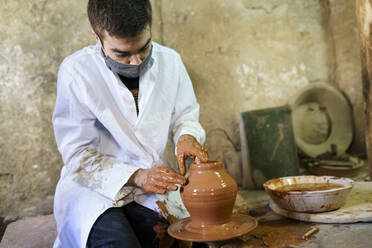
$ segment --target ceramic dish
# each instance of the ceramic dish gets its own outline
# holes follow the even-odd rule
[[[264,183],[264,188],[274,202],[279,206],[284,209],[297,212],[322,212],[331,211],[340,208],[344,202],[346,197],[352,188],[354,183],[352,179],[327,176],[296,176],[292,177],[284,177],[270,180]]]
[[[292,99],[290,104],[292,109],[292,118],[295,140],[298,147],[309,157],[316,157],[332,150],[332,146],[336,146],[338,154],[342,154],[347,150],[351,143],[353,138],[353,134],[352,109],[346,97],[336,88],[327,83],[312,83],[300,89],[298,93]],[[327,135],[327,139],[319,143],[314,140],[311,141],[304,138],[306,137],[311,139],[317,136],[317,128],[314,131],[307,134],[303,132],[305,127],[317,127],[316,119],[309,119],[309,123],[303,123],[304,118],[300,113],[302,108],[306,107],[309,103],[313,103],[323,109],[329,121],[329,134]]]

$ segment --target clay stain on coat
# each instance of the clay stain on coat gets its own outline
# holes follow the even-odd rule
[[[166,201],[161,201],[157,200],[156,203],[160,210],[160,214],[167,219],[167,221],[171,224],[172,224],[178,221],[180,219],[172,215],[168,212],[167,205]]]
[[[114,164],[111,160],[104,158],[104,155],[99,153],[96,148],[92,148],[88,147],[83,150],[76,158],[79,164],[79,166],[75,172],[74,181],[75,181],[84,186],[90,187],[94,189],[102,189],[102,179],[100,175],[101,171],[112,168]],[[76,160],[71,161],[73,164]]]

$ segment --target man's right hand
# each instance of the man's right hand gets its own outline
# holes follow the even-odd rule
[[[127,185],[131,185],[139,187],[146,191],[150,193],[165,194],[167,190],[171,190],[175,191],[179,188],[174,184],[179,184],[183,185],[186,183],[186,179],[175,171],[169,168],[161,166],[157,166],[149,169],[140,169],[136,171],[128,181]]]

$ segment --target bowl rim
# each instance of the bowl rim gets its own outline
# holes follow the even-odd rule
[[[290,191],[286,192],[286,194],[291,195],[298,195],[311,194],[328,193],[332,193],[338,191],[348,190],[354,187],[354,180],[345,177],[327,176],[306,175],[302,175],[304,176],[291,176],[276,178],[271,179],[267,181],[263,184],[264,189],[267,191],[280,192],[280,191],[273,189],[272,189],[268,186],[275,180],[280,180],[282,181],[286,179],[299,178],[313,177],[317,178],[321,178],[336,180],[341,180],[345,181],[350,184],[348,185],[343,187],[331,189],[324,190],[308,191]]]

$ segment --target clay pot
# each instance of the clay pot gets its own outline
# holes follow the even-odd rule
[[[191,217],[191,222],[189,227],[193,229],[201,229],[208,228],[208,226],[219,225],[229,222],[232,218],[232,212],[237,193],[237,185],[235,181],[223,168],[222,162],[214,161],[209,161],[209,162],[197,164],[195,163],[191,165],[191,169],[187,184],[181,188],[181,195],[183,202]]]

